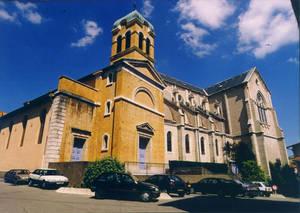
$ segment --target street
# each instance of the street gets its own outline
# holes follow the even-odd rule
[[[299,200],[287,198],[258,198],[254,199],[242,198],[224,198],[222,199],[214,196],[189,195],[182,198],[178,198],[176,197],[171,200],[167,200],[154,202],[145,203],[137,201],[107,199],[101,200],[97,200],[92,197],[78,195],[62,194],[58,193],[54,190],[44,190],[34,187],[29,187],[25,185],[20,186],[16,186],[0,182],[0,212],[3,213],[59,213],[89,213],[102,212],[299,212],[300,208],[299,204]]]

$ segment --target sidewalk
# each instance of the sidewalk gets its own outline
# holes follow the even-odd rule
[[[78,195],[87,196],[91,197],[94,196],[94,192],[87,188],[78,188],[66,187],[62,187],[56,190],[57,193],[71,194]],[[161,193],[159,198],[157,199],[160,200],[170,200],[173,198],[166,193]]]

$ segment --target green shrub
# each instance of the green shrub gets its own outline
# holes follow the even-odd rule
[[[240,172],[243,180],[247,182],[252,181],[266,181],[266,176],[264,172],[262,170],[257,164],[256,161],[252,160],[249,160],[242,162],[240,168]]]
[[[120,163],[117,159],[109,157],[108,157],[90,164],[87,168],[86,172],[85,172],[83,181],[84,187],[86,187],[91,188],[96,178],[103,173],[108,172],[125,172],[124,164]]]

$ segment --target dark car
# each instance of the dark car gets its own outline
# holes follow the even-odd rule
[[[239,180],[234,180],[236,183],[241,185],[243,189],[244,194],[243,192],[242,196],[247,196],[251,198],[258,196],[259,196],[259,189],[255,184],[243,182]]]
[[[27,184],[28,182],[30,171],[25,169],[13,169],[5,173],[4,177],[4,181],[8,183],[12,183],[17,185],[22,183]]]
[[[200,192],[203,194],[216,194],[220,196],[221,197],[223,197],[227,195],[233,197],[244,194],[244,190],[242,186],[232,180],[229,180],[221,178],[205,178],[196,183],[192,184],[192,186],[195,192]]]
[[[186,194],[189,194],[191,190],[185,182],[179,177],[175,175],[152,175],[144,181],[155,185],[158,186],[161,191],[166,191],[168,194],[173,193],[177,194],[181,197],[182,197]]]
[[[160,191],[158,187],[152,184],[147,183],[138,181],[133,177],[127,174],[123,173],[104,173],[98,177],[95,181],[93,186],[90,190],[95,191],[95,198],[103,198],[107,196],[111,196],[127,198],[137,198],[143,201],[150,201],[155,199],[160,196]]]

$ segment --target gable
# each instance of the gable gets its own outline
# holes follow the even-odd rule
[[[165,86],[165,84],[163,80],[160,75],[150,63],[146,61],[134,60],[126,60],[128,63],[141,73],[149,78],[154,81],[164,86]]]

